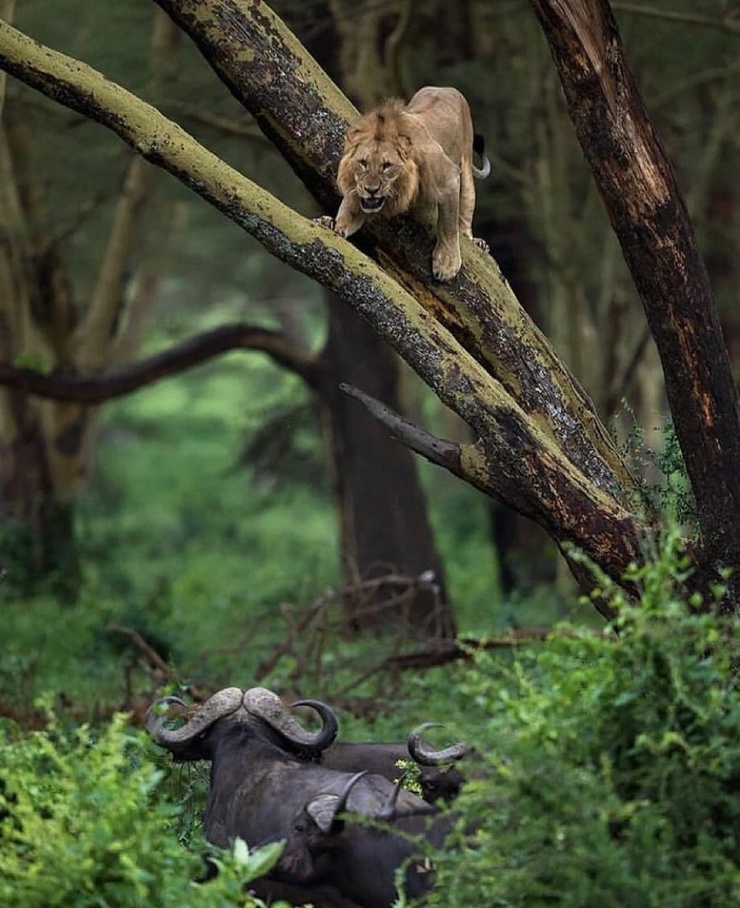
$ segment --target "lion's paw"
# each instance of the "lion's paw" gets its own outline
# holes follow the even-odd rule
[[[442,249],[436,248],[433,253],[432,262],[432,270],[433,276],[436,280],[444,282],[452,280],[458,273],[461,267],[461,260],[459,252],[452,252]]]
[[[336,223],[335,219],[330,216],[321,216],[313,219],[314,223],[318,224],[331,230],[336,232]]]

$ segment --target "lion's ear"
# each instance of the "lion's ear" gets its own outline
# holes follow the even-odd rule
[[[397,135],[399,152],[402,156],[410,153],[413,143],[411,136],[403,133],[398,133]]]
[[[362,136],[364,130],[359,126],[353,126],[348,129],[345,135],[345,149],[348,149],[358,143]]]

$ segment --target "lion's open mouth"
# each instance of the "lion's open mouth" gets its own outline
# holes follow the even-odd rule
[[[385,202],[385,198],[370,197],[372,198],[362,198],[360,203],[362,210],[366,213],[375,213],[381,210]]]

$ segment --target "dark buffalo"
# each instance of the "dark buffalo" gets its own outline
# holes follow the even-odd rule
[[[368,812],[366,784],[381,777],[361,772],[351,777],[340,794],[323,794],[308,801],[295,817],[292,830],[275,871],[276,878],[335,887],[364,908],[389,908],[397,897],[397,871],[403,867],[404,891],[409,898],[419,899],[428,892],[433,879],[432,866],[419,847],[421,839],[434,846],[441,846],[451,827],[451,820],[431,805],[417,805],[415,810],[387,803],[376,813]]]
[[[310,886],[329,884],[364,908],[389,908],[395,897],[395,871],[412,860],[417,847],[404,835],[424,832],[427,818],[436,809],[412,793],[398,789],[384,774],[345,772],[312,763],[330,746],[337,731],[336,721],[328,707],[316,701],[308,701],[322,716],[322,728],[315,734],[308,733],[289,714],[277,696],[261,687],[245,691],[230,687],[212,696],[181,729],[169,730],[157,709],[151,709],[146,724],[158,744],[167,748],[176,760],[211,760],[211,784],[203,821],[206,840],[225,848],[238,836],[252,847],[278,840],[287,841],[287,853],[275,872],[284,882]],[[383,818],[383,829],[338,821],[339,810],[369,818]],[[417,867],[407,873],[414,893],[425,888]]]

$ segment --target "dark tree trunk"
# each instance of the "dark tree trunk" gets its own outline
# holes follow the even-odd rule
[[[3,526],[0,542],[0,567],[7,573],[6,583],[15,596],[33,595],[45,590],[57,595],[63,602],[72,602],[78,593],[80,578],[80,563],[75,531],[73,502],[60,500],[56,494],[51,468],[47,439],[38,419],[38,407],[31,407],[25,393],[8,392],[9,399],[16,404],[15,411],[19,431],[12,443],[4,447],[3,455],[6,466],[0,485],[0,516]]]
[[[377,587],[361,588],[345,597],[345,615],[351,629],[399,627],[424,637],[449,637],[455,635],[454,621],[445,590],[443,571],[427,516],[425,500],[412,453],[390,437],[389,431],[339,389],[341,383],[356,385],[397,411],[403,409],[398,396],[398,362],[394,353],[342,299],[330,299],[329,334],[322,356],[321,400],[325,403],[333,456],[337,505],[341,526],[342,566],[345,585],[351,588],[359,582],[394,574],[396,579]],[[433,576],[433,582],[418,580],[421,574]]]
[[[566,96],[569,112],[644,306],[645,313],[662,362],[669,405],[697,503],[705,560],[736,565],[740,559],[740,407],[712,293],[681,191],[646,112],[633,75],[626,62],[617,27],[608,0],[530,0],[551,48]]]
[[[344,300],[329,294],[329,337],[322,355],[322,402],[326,404],[335,480],[336,505],[340,522],[341,563],[346,594],[343,601],[345,620],[352,629],[402,626],[420,636],[446,638],[455,634],[454,620],[445,589],[442,565],[427,516],[426,500],[418,476],[414,455],[400,444],[361,407],[339,390],[341,382],[360,387],[395,410],[403,410],[399,394],[399,362],[392,350]],[[334,41],[316,48],[322,61],[329,64],[346,94],[364,110],[384,96],[402,94],[398,56],[409,25],[409,0],[360,7],[351,0],[334,0],[330,5]],[[398,579],[375,587],[362,582],[393,574]],[[419,582],[419,575],[433,575],[433,582]]]
[[[501,591],[505,596],[517,592],[526,595],[539,585],[553,585],[557,578],[557,550],[551,538],[531,520],[496,500],[490,502],[488,511],[491,534],[497,553]],[[495,222],[490,215],[478,220],[479,228],[477,232],[488,242],[492,253],[521,304],[538,326],[542,327],[539,315],[539,300],[537,284],[531,273],[531,264],[534,260],[536,245],[531,236],[525,218],[514,214],[502,222]]]
[[[439,286],[430,279],[428,235],[408,217],[368,227],[360,241],[370,257],[324,228],[311,224],[211,154],[176,125],[81,64],[51,53],[0,22],[0,64],[33,86],[112,129],[148,159],[165,168],[246,229],[277,256],[345,298],[471,428],[475,443],[459,444],[437,440],[366,398],[365,402],[408,446],[542,525],[568,557],[580,549],[608,575],[621,583],[630,565],[643,562],[653,529],[637,499],[637,485],[586,395],[521,308],[493,262],[469,243],[463,242],[463,267],[455,281]],[[680,195],[646,120],[624,61],[608,6],[604,3],[532,2],[555,49],[570,107],[645,302],[649,323],[662,351],[667,382],[677,382],[669,395],[697,499],[705,545],[696,552],[701,574],[708,578],[722,565],[740,565],[740,416],[717,320]],[[231,0],[156,0],[191,34],[222,79],[249,110],[327,211],[336,211],[334,179],[346,125],[356,114],[266,5],[256,0],[247,6]],[[571,558],[571,566],[586,591],[595,583],[581,558]],[[735,605],[740,599],[740,589],[732,589]]]

